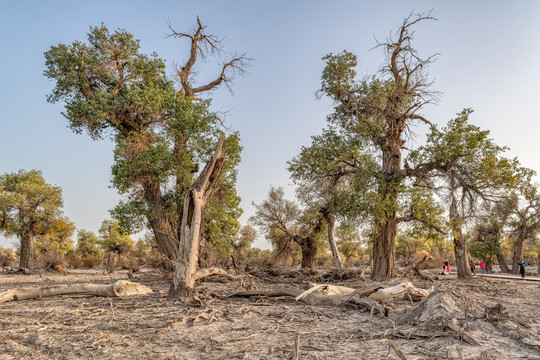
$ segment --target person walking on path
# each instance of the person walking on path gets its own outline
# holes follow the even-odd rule
[[[483,261],[479,263],[479,266],[481,270],[481,274],[484,275],[485,271],[485,264]]]
[[[521,260],[518,264],[520,268],[520,273],[522,278],[525,278],[525,263],[522,258],[522,260]]]
[[[450,271],[449,270],[449,261],[447,258],[445,261],[445,275],[449,275]]]

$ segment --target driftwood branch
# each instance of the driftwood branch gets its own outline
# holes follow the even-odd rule
[[[107,297],[123,297],[135,295],[144,295],[153,291],[145,286],[127,281],[119,280],[113,284],[103,285],[86,283],[82,284],[65,285],[25,289],[6,290],[0,293],[0,303],[14,301],[66,295],[89,295]]]

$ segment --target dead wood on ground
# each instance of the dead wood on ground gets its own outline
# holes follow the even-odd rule
[[[14,301],[66,295],[89,295],[107,297],[123,297],[135,295],[144,295],[153,291],[145,286],[127,281],[120,280],[112,284],[103,285],[87,283],[83,284],[64,285],[44,287],[28,289],[16,289],[0,292],[0,303]]]

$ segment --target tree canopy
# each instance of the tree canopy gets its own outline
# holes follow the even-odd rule
[[[123,228],[130,232],[147,226],[153,230],[159,249],[173,261],[177,255],[180,231],[179,226],[185,193],[193,184],[200,169],[200,164],[206,162],[225,130],[215,112],[210,111],[210,100],[199,97],[207,91],[230,81],[234,72],[242,71],[246,60],[243,56],[234,56],[222,66],[219,77],[209,84],[196,86],[192,83],[194,67],[198,57],[204,57],[208,52],[221,51],[220,43],[214,36],[205,34],[205,28],[198,18],[196,27],[191,33],[180,33],[173,30],[171,36],[189,40],[192,46],[189,57],[172,78],[166,74],[164,61],[155,54],[148,55],[140,53],[139,41],[123,29],[112,33],[103,25],[89,29],[87,43],[76,41],[69,45],[61,44],[52,47],[45,53],[46,65],[45,75],[55,81],[55,87],[47,100],[51,102],[65,102],[64,114],[73,130],[78,133],[85,131],[95,140],[108,135],[114,138],[116,145],[112,170],[113,184],[125,197],[111,213]],[[241,213],[235,187],[237,166],[241,149],[238,134],[232,131],[223,145],[228,161],[206,212],[206,235],[215,239],[216,228],[227,233],[235,233],[239,227],[237,220]]]
[[[21,170],[15,173],[8,173],[0,176],[0,231],[7,236],[17,236],[20,240],[20,266],[32,270],[34,265],[34,241],[36,236],[44,236],[54,231],[56,225],[63,221],[61,209],[63,205],[61,188],[46,183],[41,172],[35,170],[27,171]]]

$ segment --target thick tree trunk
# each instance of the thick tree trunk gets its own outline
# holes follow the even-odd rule
[[[328,239],[337,268],[340,273],[343,272],[343,263],[340,256],[336,243],[334,236],[335,222],[335,216],[331,214],[327,213],[325,215],[328,225],[327,231],[328,233]]]
[[[301,242],[302,259],[301,264],[302,269],[314,269],[316,264],[317,254],[317,248],[316,244],[311,237],[305,237]]]
[[[373,249],[373,259],[371,279],[375,281],[381,281],[389,279],[394,276],[395,259],[394,254],[394,249],[397,224],[395,214],[392,218],[383,220],[375,225],[375,229]]]
[[[188,191],[185,196],[182,217],[180,233],[180,245],[177,257],[174,278],[168,294],[168,298],[173,298],[186,297],[192,295],[194,291],[198,261],[199,241],[201,230],[204,207],[210,196],[211,192],[221,173],[225,159],[221,152],[224,139],[222,138],[218,144],[217,149],[208,162],[195,183]]]
[[[511,273],[511,271],[508,266],[505,259],[504,260],[504,256],[502,253],[498,253],[497,255],[497,259],[502,273]]]
[[[26,268],[33,272],[34,264],[34,235],[29,231],[26,235],[21,238],[21,244],[20,267],[22,268]]]
[[[160,185],[159,183],[149,180],[144,186],[145,198],[151,205],[150,213],[148,217],[148,220],[155,237],[159,251],[165,255],[170,260],[174,262],[177,256],[179,244],[177,237],[177,230],[172,225],[170,220],[168,210],[163,203]]]
[[[512,273],[514,274],[518,274],[520,270],[520,266],[518,264],[520,261],[522,256],[522,252],[523,244],[525,240],[525,238],[522,234],[524,233],[523,229],[520,233],[520,235],[513,246],[512,267]]]
[[[491,273],[493,268],[493,265],[495,260],[492,256],[485,261],[485,272],[487,273]]]
[[[396,212],[398,208],[397,197],[401,180],[395,176],[401,171],[401,147],[404,142],[401,138],[401,134],[405,124],[402,119],[395,119],[391,117],[387,119],[390,126],[381,148],[383,155],[382,176],[378,191],[381,198],[381,209],[377,209],[378,214],[375,217],[374,228],[373,263],[371,279],[375,281],[382,281],[392,278],[395,274],[394,270],[395,264],[394,249],[397,230],[397,221]]]
[[[472,277],[471,271],[470,270],[468,256],[464,236],[463,238],[462,227],[463,219],[459,216],[457,208],[457,201],[453,195],[452,198],[452,202],[450,208],[449,215],[452,226],[452,230],[454,243],[454,253],[455,255],[458,278],[465,279]]]

